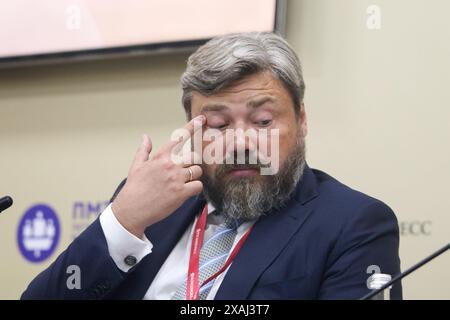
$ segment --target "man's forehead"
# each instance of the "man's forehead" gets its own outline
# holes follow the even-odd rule
[[[281,82],[271,74],[258,74],[249,76],[241,80],[232,86],[217,93],[209,96],[206,96],[194,91],[192,94],[192,105],[198,108],[202,108],[208,105],[235,104],[245,104],[250,107],[259,106],[262,100],[264,102],[276,102],[279,98],[280,95],[287,94]]]
[[[239,93],[243,91],[254,90],[263,90],[273,88],[279,86],[279,80],[270,72],[264,72],[253,74],[243,78],[235,82],[230,86],[222,91],[223,94],[230,93]]]

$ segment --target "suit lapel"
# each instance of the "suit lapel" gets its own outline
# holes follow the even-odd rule
[[[277,257],[288,243],[292,237],[301,227],[311,213],[312,209],[308,208],[305,204],[316,196],[316,184],[314,175],[310,169],[306,167],[302,182],[298,185],[293,197],[285,208],[277,212],[273,212],[260,218],[255,224],[253,229],[243,246],[230,267],[215,297],[216,300],[223,300],[227,299],[236,300],[240,300],[247,299],[255,283],[261,275]]]
[[[310,210],[303,210],[299,204],[292,204],[284,213],[278,212],[261,218],[255,225],[244,245],[236,257],[226,275],[220,287],[215,299],[220,300],[224,299],[241,300],[247,298],[253,286],[259,277],[264,271],[279,254],[310,214]],[[303,213],[300,215],[295,215],[299,210]]]

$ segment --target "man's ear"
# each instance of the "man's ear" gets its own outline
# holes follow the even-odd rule
[[[298,124],[300,127],[302,131],[303,137],[306,137],[308,132],[307,121],[307,117],[304,103],[302,103],[300,107],[300,115],[298,120]]]

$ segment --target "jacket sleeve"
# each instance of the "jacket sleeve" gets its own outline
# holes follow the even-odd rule
[[[399,245],[399,232],[398,223],[394,213],[389,207],[380,201],[371,203],[351,216],[345,225],[336,243],[329,256],[318,299],[358,299],[370,292],[367,286],[367,280],[371,275],[370,270],[378,269],[382,273],[389,274],[393,277],[400,272]],[[400,281],[391,289],[391,299],[402,299],[402,290]]]
[[[107,244],[99,219],[97,219],[72,242],[64,252],[60,254],[56,260],[45,270],[36,277],[22,294],[21,299],[98,299],[107,298],[114,290],[126,277],[133,269],[126,273],[120,271],[109,254]],[[111,200],[112,202],[125,183],[125,179],[117,188]]]

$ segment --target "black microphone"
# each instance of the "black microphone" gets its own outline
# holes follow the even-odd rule
[[[5,210],[9,208],[13,203],[13,199],[9,196],[5,196],[5,197],[0,198],[0,213]]]
[[[395,283],[408,275],[421,267],[433,259],[440,255],[446,251],[450,248],[450,243],[448,243],[448,244],[424,259],[415,265],[411,267],[404,272],[397,275],[390,281],[382,286],[378,289],[371,292],[359,299],[362,300],[367,300],[373,297],[381,292]]]

